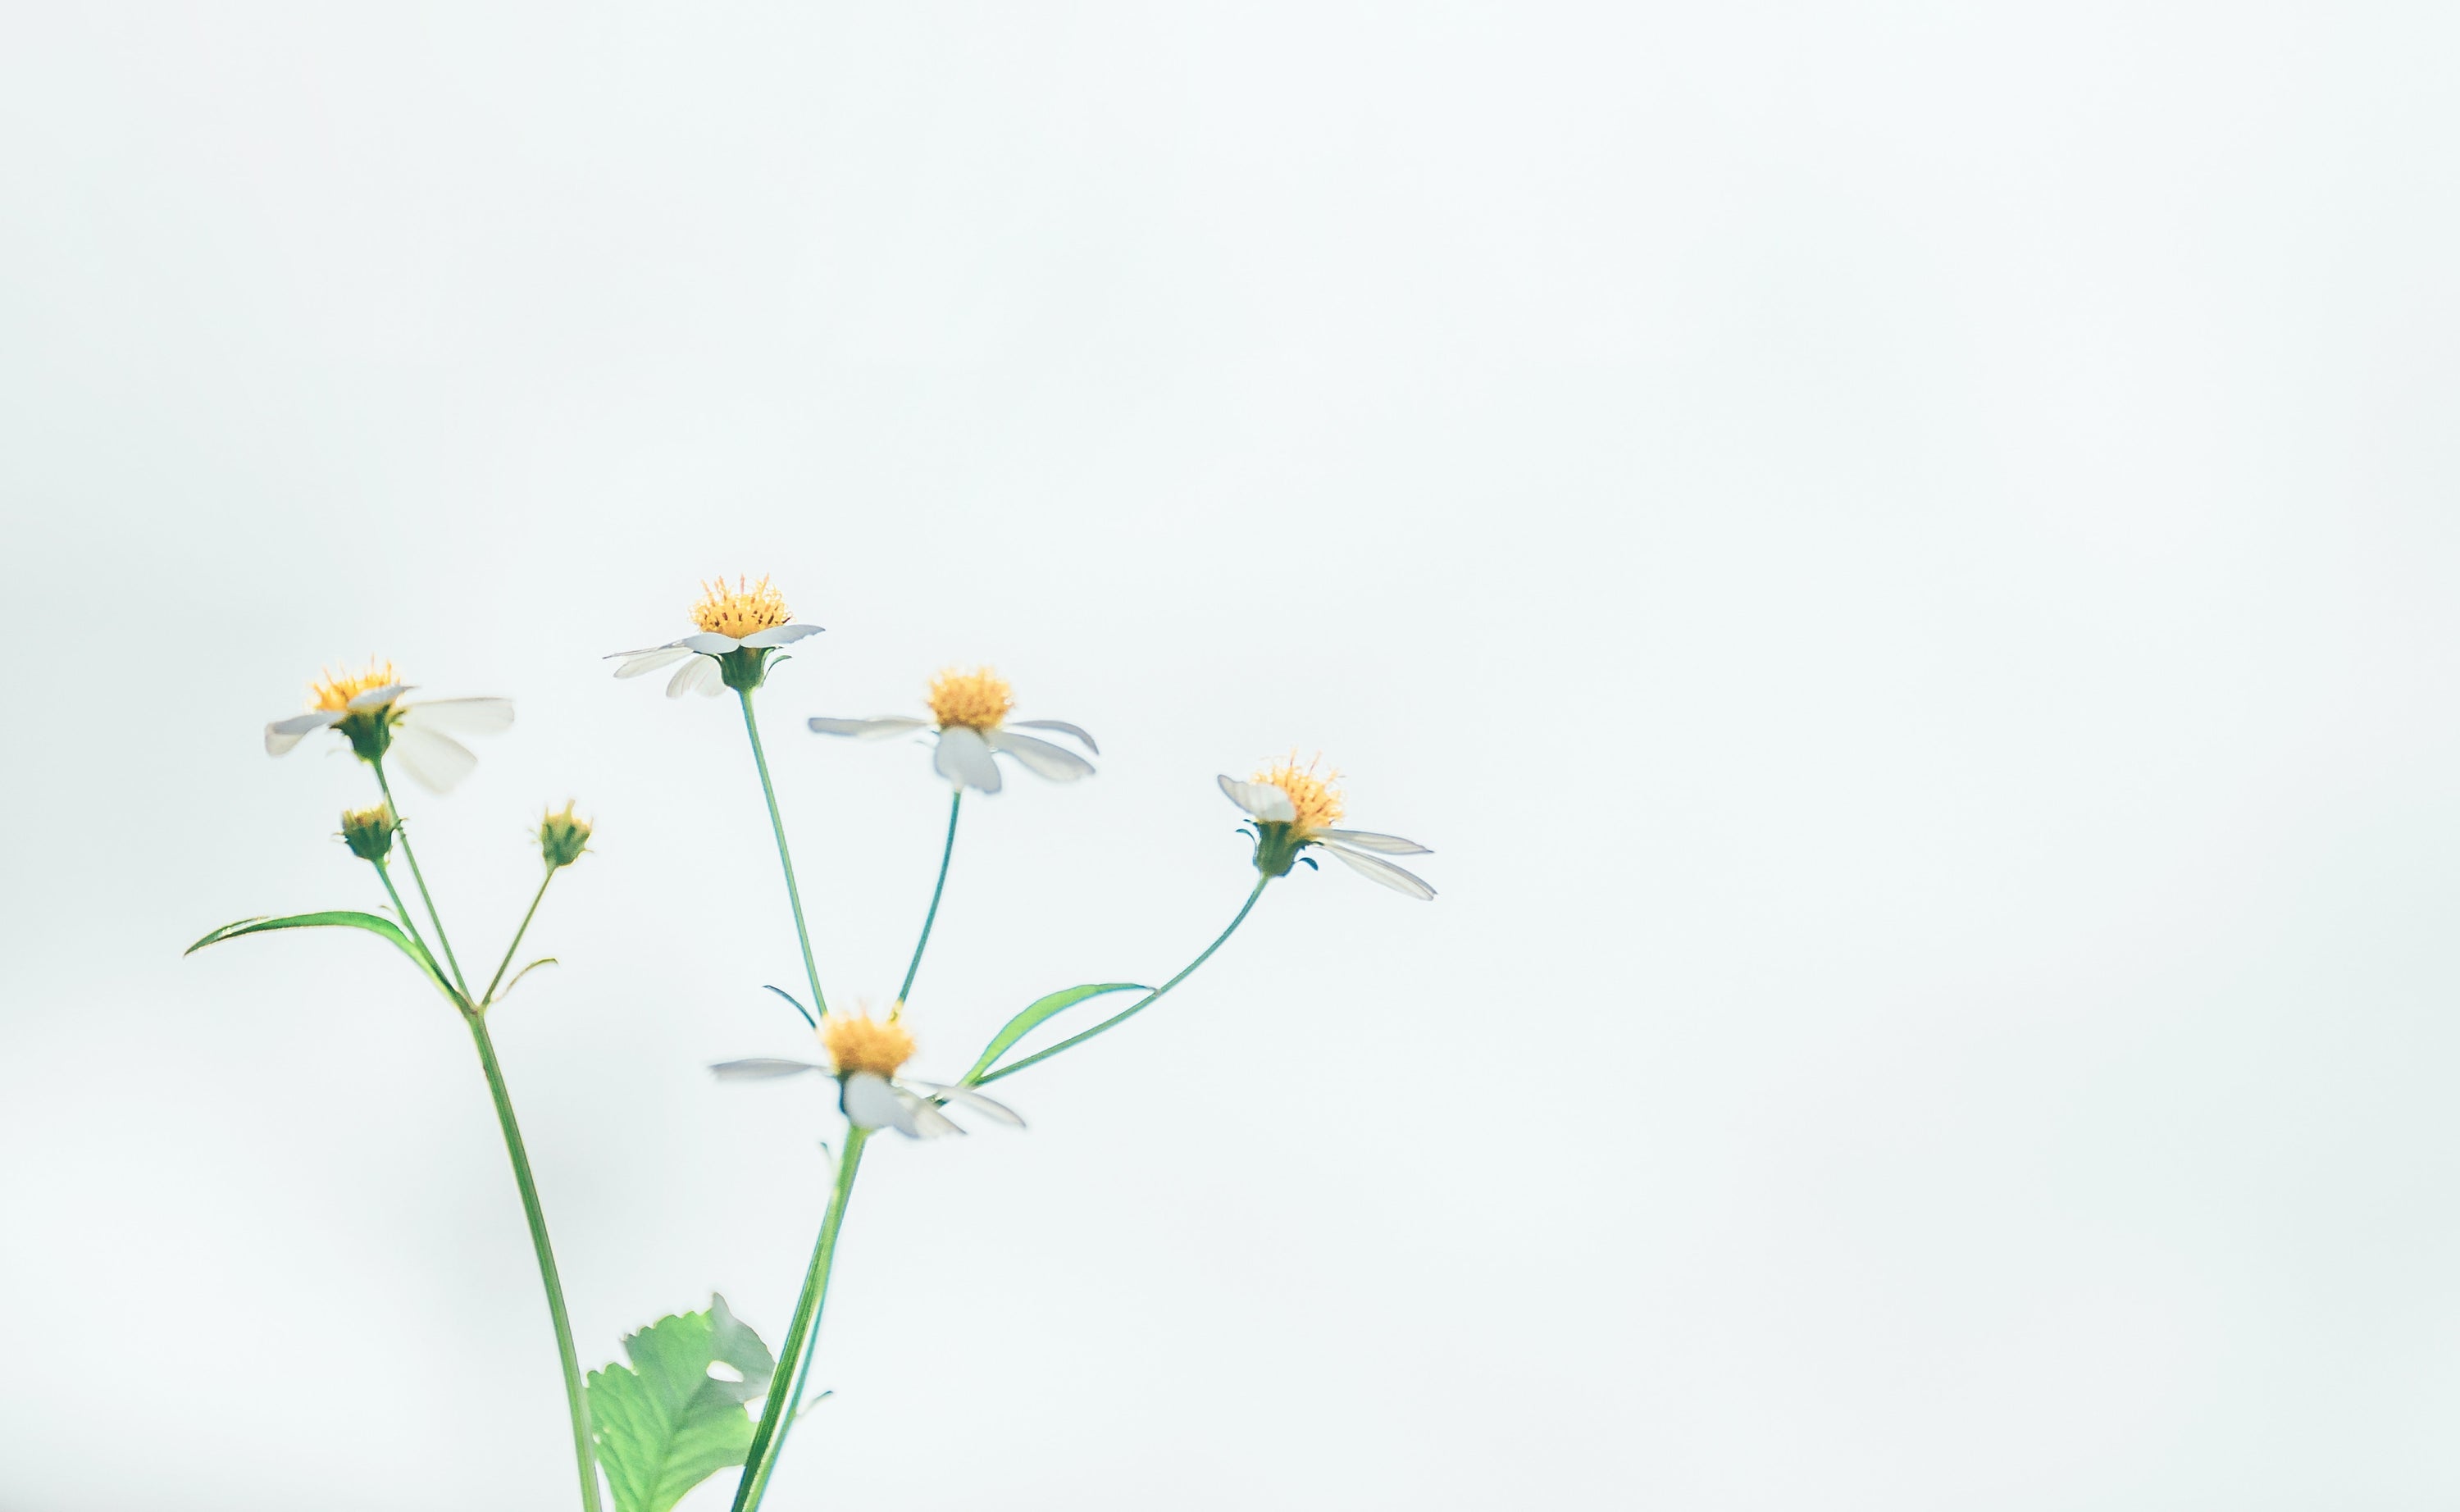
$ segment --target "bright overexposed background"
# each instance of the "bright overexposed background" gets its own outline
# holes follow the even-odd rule
[[[362,935],[287,935],[179,953],[238,916],[381,901],[329,834],[366,777],[319,740],[277,763],[258,744],[320,663],[384,653],[432,694],[511,693],[521,717],[449,800],[405,794],[457,944],[491,964],[527,894],[540,807],[577,795],[602,841],[551,892],[531,943],[556,956],[497,1020],[591,1367],[630,1329],[719,1292],[774,1341],[822,1203],[818,1088],[718,1088],[705,1064],[809,1043],[763,984],[799,969],[735,712],[608,678],[601,654],[675,636],[700,576],[771,572],[818,637],[763,696],[832,994],[890,995],[927,896],[944,799],[919,749],[816,740],[799,717],[905,710],[940,664],[993,660],[1025,706],[1102,737],[1100,777],[974,803],[914,1012],[925,1074],[951,1075],[1015,1007],[1070,982],[1171,972],[1226,921],[1249,877],[1215,777],[1296,747],[1347,772],[1353,822],[1426,841],[1433,905],[1302,870],[1184,992],[1116,1034],[1006,1084],[1032,1130],[880,1147],[856,1199],[809,1418],[770,1504],[792,1508],[2434,1508],[2460,1500],[2460,11],[2423,5],[19,5],[0,33],[0,588],[17,649],[0,789],[0,1496],[5,1512],[569,1507],[562,1400],[520,1216],[467,1035],[392,954]]]

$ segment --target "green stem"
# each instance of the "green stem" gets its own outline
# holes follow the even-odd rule
[[[481,1010],[492,1003],[497,990],[533,918],[557,869],[550,864],[513,939],[478,1004]]]
[[[732,1512],[753,1512],[759,1504],[782,1449],[810,1370],[810,1357],[816,1354],[817,1323],[825,1302],[835,1249],[869,1131],[850,1124],[832,1196],[772,1383],[732,1505]]]
[[[370,862],[379,875],[384,887],[412,940],[425,951],[427,948],[418,928],[414,915],[408,910],[390,875],[389,868],[381,862]]]
[[[897,995],[897,1002],[901,1005],[906,1000],[922,961],[934,924],[949,871],[964,789],[961,785],[953,793],[943,857],[926,916],[905,976]]]
[[[806,977],[816,1012],[825,1016],[827,1010],[817,974],[784,827],[753,713],[751,688],[738,689],[745,723],[767,804],[806,971]]]
[[[1239,911],[1222,932],[1186,967],[1167,982],[1119,1013],[1057,1044],[976,1078],[976,1084],[985,1084],[1004,1077],[1101,1034],[1152,1005],[1201,967],[1235,932],[1260,899],[1271,878],[1262,876]]]
[[[412,845],[409,828],[404,824],[395,833],[406,858],[455,981],[466,999],[469,994],[466,979],[461,972]],[[387,803],[399,822],[402,811],[395,801],[381,761],[371,761]]]
[[[585,1512],[599,1512],[601,1503],[590,1417],[561,1283],[536,1185],[501,1069],[481,1014],[467,1012],[464,1016],[472,1032],[489,1085],[518,1184],[546,1295],[558,1346],[572,1426],[573,1440]]]

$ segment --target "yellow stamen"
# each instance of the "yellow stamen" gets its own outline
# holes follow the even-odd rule
[[[818,1033],[839,1075],[868,1073],[885,1077],[893,1075],[915,1054],[915,1042],[894,1014],[887,1020],[874,1020],[865,1013],[830,1012],[822,1017]]]
[[[1336,770],[1326,770],[1320,777],[1314,770],[1322,758],[1320,753],[1304,770],[1296,765],[1294,750],[1285,761],[1258,771],[1250,780],[1278,788],[1287,796],[1296,811],[1295,826],[1303,832],[1314,832],[1333,825],[1344,816],[1345,806],[1337,785],[1341,774]]]
[[[309,685],[310,710],[344,711],[351,699],[370,690],[398,682],[399,678],[392,663],[371,658],[367,668],[361,672],[321,671],[319,679]]]
[[[932,679],[926,699],[938,723],[943,727],[963,726],[985,732],[999,727],[1013,707],[1010,685],[986,664],[970,673],[945,668]]]
[[[720,578],[714,585],[703,582],[703,600],[692,607],[692,618],[701,630],[738,639],[787,624],[792,617],[781,594],[765,575],[758,585],[750,585],[740,576],[734,588],[729,588]]]

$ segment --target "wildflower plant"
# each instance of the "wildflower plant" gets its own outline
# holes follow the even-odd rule
[[[465,777],[476,758],[450,735],[508,729],[512,706],[501,698],[403,702],[407,689],[387,663],[318,681],[309,712],[266,726],[265,749],[279,756],[320,730],[335,730],[373,777],[378,802],[342,815],[340,838],[351,856],[371,865],[391,905],[390,916],[349,909],[241,921],[207,934],[191,950],[243,935],[312,926],[355,927],[387,940],[463,1018],[478,1050],[531,1232],[561,1356],[583,1509],[601,1508],[601,1472],[617,1512],[666,1512],[707,1477],[738,1466],[732,1512],[759,1507],[805,1401],[836,1253],[868,1142],[884,1130],[920,1141],[965,1134],[968,1123],[1024,1129],[1024,1118],[983,1089],[1104,1034],[1168,996],[1229,941],[1272,884],[1323,851],[1369,879],[1420,901],[1434,890],[1385,857],[1427,855],[1425,847],[1391,835],[1339,827],[1347,809],[1337,774],[1287,758],[1218,785],[1244,814],[1255,879],[1227,926],[1160,987],[1105,979],[1044,993],[1011,1015],[955,1080],[927,1080],[910,1073],[922,1052],[908,1006],[945,894],[965,796],[1003,792],[1002,756],[1045,781],[1069,784],[1094,775],[1095,739],[1080,726],[1050,719],[1015,720],[1012,686],[987,666],[940,671],[924,690],[929,716],[809,717],[810,732],[876,741],[908,735],[931,749],[930,769],[951,799],[937,875],[902,980],[883,1012],[829,1005],[753,698],[816,627],[794,622],[779,588],[744,578],[704,586],[690,635],[611,657],[625,680],[669,668],[667,695],[734,693],[767,813],[809,1000],[769,985],[799,1016],[819,1059],[758,1055],[713,1064],[721,1083],[818,1077],[844,1124],[828,1172],[829,1197],[793,1311],[775,1352],[716,1295],[706,1310],[665,1316],[622,1342],[626,1359],[582,1376],[541,1204],[485,1016],[539,960],[505,978],[554,876],[587,855],[593,829],[569,803],[543,816],[535,834],[544,874],[486,989],[473,992],[450,947],[386,774],[389,758],[437,792]],[[1046,1047],[1019,1054],[1027,1039],[1086,1003],[1133,993],[1129,1005]],[[392,867],[397,852],[426,909],[424,931],[404,904]],[[1078,751],[1029,730],[1066,737]]]

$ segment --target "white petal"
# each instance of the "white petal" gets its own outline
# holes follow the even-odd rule
[[[407,685],[392,683],[364,691],[348,701],[347,708],[352,712],[360,712],[380,707],[391,702],[407,690]]]
[[[798,624],[790,624],[746,636],[741,643],[744,647],[759,649],[786,646],[821,631],[821,627]]]
[[[926,1139],[965,1134],[965,1130],[947,1118],[935,1103],[892,1083],[913,1123],[912,1135],[917,1138]]]
[[[336,724],[344,716],[339,711],[318,711],[267,724],[264,733],[266,754],[277,756],[285,754],[308,735]]]
[[[493,735],[510,728],[515,720],[513,700],[501,697],[472,697],[427,701],[404,706],[402,723],[462,735]]]
[[[1318,838],[1363,850],[1390,855],[1423,855],[1433,854],[1430,849],[1410,841],[1389,835],[1344,829],[1326,829],[1311,832]]]
[[[717,655],[735,650],[744,643],[734,638],[712,632],[700,632],[683,638],[673,644],[705,655]]]
[[[968,1087],[940,1084],[913,1079],[901,1079],[901,1084],[921,1091],[930,1096],[953,1101],[1013,1127],[1022,1128],[1026,1126],[1024,1118],[1010,1108]]]
[[[1064,721],[1041,719],[1009,721],[1009,728],[1025,728],[1049,730],[1067,735],[1080,741],[1090,751],[1096,756],[1100,755],[1098,746],[1092,735],[1082,728]]]
[[[1228,798],[1253,817],[1271,822],[1293,822],[1296,818],[1296,810],[1287,794],[1271,784],[1241,782],[1221,774],[1219,777],[1219,786]]]
[[[719,697],[728,691],[720,665],[716,660],[704,657],[701,662],[709,669],[695,683],[696,691],[705,697]]]
[[[664,692],[668,698],[679,698],[691,692],[710,693],[722,687],[722,674],[716,661],[707,656],[693,655],[675,671]]]
[[[842,1079],[841,1106],[851,1122],[867,1129],[895,1128],[910,1137],[921,1138],[912,1114],[885,1078],[870,1073],[857,1073]]]
[[[990,749],[1007,753],[1039,776],[1056,782],[1071,781],[1093,774],[1095,768],[1084,758],[1053,743],[1006,730],[994,730],[985,738]]]
[[[388,754],[398,760],[401,769],[433,793],[444,794],[469,775],[477,763],[477,756],[449,736],[414,726],[395,726]]]
[[[631,678],[661,669],[694,653],[687,648],[669,646],[618,654],[625,659],[614,674],[618,679]]]
[[[848,736],[864,739],[879,739],[908,733],[927,727],[929,721],[906,716],[882,716],[861,719],[815,716],[807,719],[807,726],[813,733]]]
[[[1336,844],[1326,844],[1323,847],[1356,871],[1389,887],[1421,901],[1431,901],[1435,895],[1434,889],[1407,870],[1369,855],[1346,849]]]
[[[796,1060],[767,1057],[753,1057],[710,1065],[710,1069],[720,1080],[765,1080],[824,1071],[823,1067]]]
[[[949,781],[991,794],[1001,792],[1002,777],[981,735],[967,726],[949,726],[941,732],[935,754],[935,770]]]

